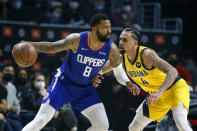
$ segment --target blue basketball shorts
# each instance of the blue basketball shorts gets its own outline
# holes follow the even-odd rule
[[[58,70],[52,80],[51,84],[47,90],[47,94],[49,94],[43,99],[42,103],[44,103],[49,99],[50,99],[49,102],[50,105],[57,110],[65,104],[66,104],[70,103],[72,107],[74,113],[77,114],[79,113],[90,106],[95,105],[93,104],[101,103],[101,98],[100,100],[99,96],[96,91],[95,87],[92,86],[92,84],[86,87],[81,87],[78,85],[73,84],[73,82],[69,81],[63,73],[58,69]]]

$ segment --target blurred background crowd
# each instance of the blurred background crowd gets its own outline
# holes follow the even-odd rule
[[[176,68],[180,76],[186,80],[190,88],[191,96],[190,113],[189,111],[188,120],[195,131],[197,124],[197,59],[195,49],[193,46],[193,41],[190,37],[195,36],[192,32],[191,25],[187,25],[193,15],[184,14],[184,12],[189,12],[191,7],[197,5],[190,3],[186,0],[99,0],[0,0],[0,28],[4,23],[9,24],[14,21],[16,25],[20,22],[24,22],[29,24],[38,25],[44,23],[55,25],[63,25],[70,28],[77,27],[75,28],[88,27],[89,19],[96,13],[102,13],[106,14],[110,17],[113,29],[116,30],[116,27],[133,27],[140,31],[150,33],[158,31],[162,31],[162,33],[177,33],[180,37],[182,44],[175,48],[178,50],[171,50],[167,47],[158,46],[160,47],[158,54]],[[6,46],[9,42],[5,43],[1,42],[8,39],[0,37],[0,121],[0,131],[21,131],[22,127],[34,118],[39,108],[44,95],[44,93],[50,84],[52,77],[56,70],[66,58],[67,54],[66,51],[55,54],[39,54],[39,56],[36,64],[31,67],[25,68],[20,67],[14,63],[10,53],[6,54],[7,47]],[[140,96],[134,96],[128,92],[126,88],[118,83],[114,77],[112,72],[111,72],[104,75],[105,78],[100,86],[97,90],[103,101],[109,118],[110,130],[117,131],[126,131],[129,124],[132,120],[135,114],[135,110],[147,95],[144,91]],[[74,116],[69,103],[56,112],[51,122],[47,124],[43,131],[84,131],[90,124],[88,120],[82,115]],[[170,112],[169,112],[163,122],[164,124],[151,123],[144,131],[151,131],[155,130],[160,131],[169,130],[177,130]],[[165,19],[161,17],[169,17],[172,19]],[[17,42],[12,39],[8,40],[12,42]],[[180,18],[174,18],[178,16],[182,18],[183,23]],[[3,32],[1,29],[0,34]]]

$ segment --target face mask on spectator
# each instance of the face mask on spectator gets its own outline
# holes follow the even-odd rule
[[[74,1],[70,1],[72,2],[69,2],[69,8],[73,9],[77,9],[79,5],[79,3]]]
[[[53,15],[55,18],[59,18],[60,16],[60,12],[59,14],[56,10],[55,12],[54,10]]]
[[[104,6],[102,5],[97,5],[99,6],[95,6],[95,10],[98,11],[102,11],[104,8]]]
[[[23,85],[22,86],[26,84],[27,80],[27,78],[23,77],[19,77],[17,78],[17,82],[19,85]]]
[[[20,1],[15,2],[13,3],[13,7],[17,9],[20,9],[22,5],[22,2]]]
[[[130,12],[132,8],[130,5],[125,5],[124,7],[123,5],[123,10],[126,12]]]
[[[8,82],[9,82],[13,81],[14,77],[14,75],[10,73],[5,73],[3,77],[4,80]]]
[[[34,87],[39,90],[42,89],[46,88],[45,87],[45,82],[43,81],[34,81]]]

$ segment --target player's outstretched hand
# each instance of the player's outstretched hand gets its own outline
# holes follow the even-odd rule
[[[102,79],[104,79],[103,75],[99,74],[95,75],[92,79],[92,83],[94,87],[98,87],[101,83]]]
[[[151,106],[152,102],[154,105],[158,99],[162,96],[163,92],[159,91],[153,93],[149,96],[148,97],[146,103],[148,106]]]
[[[137,85],[130,82],[127,82],[127,87],[128,89],[134,96],[139,95],[140,91],[140,87],[139,89]]]

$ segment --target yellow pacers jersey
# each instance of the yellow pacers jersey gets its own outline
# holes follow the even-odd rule
[[[189,95],[189,89],[185,81],[179,76],[178,76],[168,90],[165,91],[162,96],[158,99],[156,103],[149,106],[146,103],[146,99],[143,103],[143,114],[148,117],[159,122],[166,114],[169,110],[179,105],[179,103],[183,103],[184,106],[188,109],[189,109],[189,100],[190,102]],[[127,74],[131,81],[140,87],[147,92],[151,93],[157,91],[160,87],[165,79],[166,78],[166,74],[156,68],[150,69],[146,69],[146,68],[143,64],[141,58],[141,52],[148,47],[140,46],[139,46],[137,50],[137,54],[135,59],[133,63],[130,63],[127,57],[127,54],[124,54],[124,59],[123,57],[124,62],[124,66]]]
[[[144,49],[148,48],[143,46],[138,46],[137,50],[137,54],[135,59],[133,63],[130,63],[129,61],[126,52],[124,55],[124,61],[127,74],[131,79],[141,87],[144,91],[149,92],[154,92],[158,90],[158,89],[161,85],[165,79],[166,78],[166,74],[159,70],[160,69],[155,68],[151,69],[147,69],[143,64],[141,58],[141,53]]]

